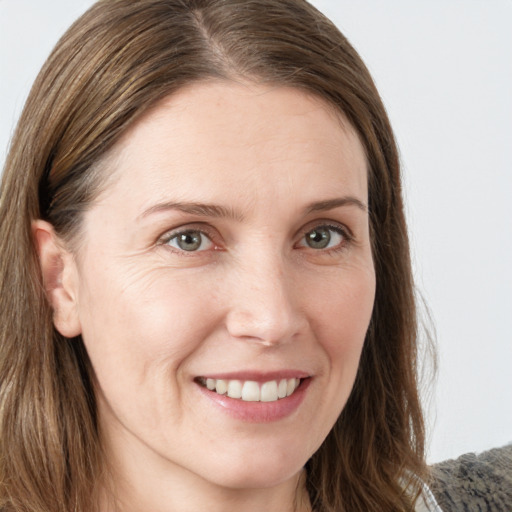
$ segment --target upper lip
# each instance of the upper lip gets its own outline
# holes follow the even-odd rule
[[[265,372],[253,370],[240,371],[223,373],[206,374],[198,376],[198,378],[222,380],[237,380],[244,381],[267,382],[269,381],[295,378],[302,379],[310,377],[312,375],[302,370],[285,369],[287,370],[265,371]]]

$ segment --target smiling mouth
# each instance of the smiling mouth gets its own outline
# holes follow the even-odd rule
[[[214,379],[210,378],[199,377],[195,379],[198,384],[207,389],[220,395],[225,395],[231,398],[249,402],[273,402],[293,395],[304,379],[294,378],[267,381],[261,383],[249,380],[246,381],[238,380]]]

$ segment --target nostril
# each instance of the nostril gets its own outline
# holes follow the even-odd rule
[[[300,322],[288,315],[281,312],[275,313],[263,313],[257,316],[243,311],[233,311],[228,315],[227,322],[227,330],[232,337],[257,342],[268,347],[292,341],[299,333],[300,329]]]
[[[237,281],[230,289],[228,313],[226,317],[226,327],[231,336],[249,341],[256,341],[266,346],[272,346],[291,341],[300,332],[304,330],[305,320],[302,312],[297,303],[301,295],[294,292],[294,280],[284,272],[283,265],[277,258],[259,253],[264,261],[254,262],[252,268],[244,267],[243,272],[237,273]]]

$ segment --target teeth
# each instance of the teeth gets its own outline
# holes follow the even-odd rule
[[[291,395],[295,390],[298,384],[295,381],[295,379],[291,379],[287,381],[287,386],[286,395],[287,397]]]
[[[228,384],[226,380],[222,380],[220,379],[216,381],[216,392],[221,395],[226,394],[228,386]]]
[[[290,396],[296,390],[300,383],[300,379],[294,378],[269,381],[261,384],[254,381],[228,380],[207,378],[209,379],[199,379],[199,382],[210,390],[222,395],[226,394],[231,398],[254,402],[260,401],[263,402],[272,402]]]
[[[262,385],[261,390],[261,401],[266,402],[270,402],[278,400],[278,386],[276,381],[269,381],[271,382],[266,382]]]
[[[243,401],[260,401],[260,389],[258,383],[253,381],[246,381],[243,385],[241,397]]]
[[[229,397],[238,399],[242,397],[242,385],[241,381],[235,380],[230,380],[232,381],[228,381],[227,394]]]
[[[283,398],[287,396],[287,381],[286,379],[282,379],[279,383],[278,390],[278,398]]]

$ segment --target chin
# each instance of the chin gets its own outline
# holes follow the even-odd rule
[[[302,471],[305,462],[294,460],[289,456],[270,453],[256,458],[247,456],[240,454],[235,462],[227,462],[223,461],[220,467],[212,467],[208,475],[204,474],[204,478],[221,487],[235,489],[261,489],[274,487],[291,479]]]

